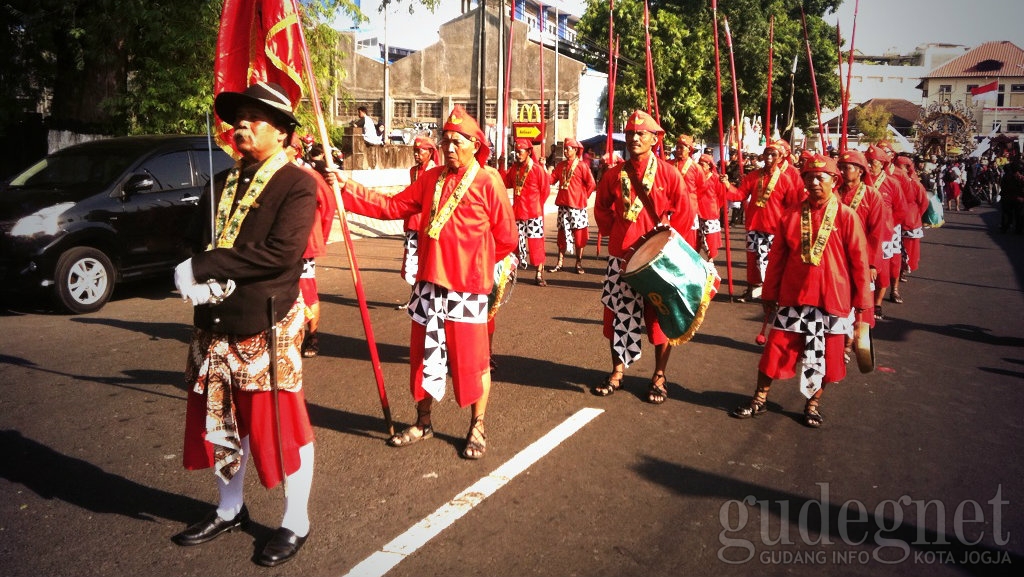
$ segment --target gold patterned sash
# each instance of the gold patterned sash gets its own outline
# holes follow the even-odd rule
[[[866,191],[866,187],[865,183],[861,182],[859,187],[855,193],[853,197],[849,203],[850,208],[856,211],[863,199],[865,195]]]
[[[265,161],[257,172],[244,196],[238,201],[238,205],[232,210],[237,192],[240,172],[240,165],[236,165],[229,173],[222,196],[219,202],[215,223],[216,248],[228,248],[232,247],[240,231],[241,226],[250,209],[257,206],[256,201],[271,178],[279,169],[289,162],[286,153],[282,150]]]
[[[569,166],[568,170],[561,175],[559,190],[568,190],[569,183],[575,171],[579,161],[579,157],[573,159],[571,166]]]
[[[439,207],[444,184],[449,173],[447,166],[441,173],[436,184],[432,203],[430,224],[427,231],[428,237],[436,240],[439,236],[441,230],[451,217],[459,203],[467,191],[469,186],[474,179],[480,167],[475,159],[471,159],[470,163],[464,175],[457,185],[455,189],[443,206]]]
[[[624,219],[630,222],[635,222],[638,215],[643,207],[643,203],[639,195],[634,196],[632,192],[632,184],[628,174],[628,169],[624,166],[620,174],[621,192],[625,209],[623,216]],[[641,180],[641,186],[646,194],[653,188],[657,170],[657,162],[653,152],[649,156],[648,163]]]
[[[763,173],[759,179],[759,190],[757,199],[755,200],[755,204],[759,207],[765,207],[774,190],[781,175],[782,171],[780,167],[776,166],[773,170],[770,180],[765,184],[765,177]]]
[[[521,165],[520,169],[517,173],[516,180],[514,186],[514,197],[518,198],[525,183],[527,177],[532,169],[533,163],[532,158],[528,157],[525,163]]]
[[[827,203],[822,221],[815,235],[812,237],[812,227],[811,210],[809,202],[805,201],[802,206],[801,223],[801,258],[804,263],[814,266],[819,266],[825,246],[834,228],[839,202],[834,195]]]

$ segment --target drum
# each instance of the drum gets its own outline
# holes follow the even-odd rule
[[[628,257],[620,277],[632,288],[638,292],[655,308],[662,329],[673,345],[685,343],[691,339],[703,321],[706,310],[717,289],[715,280],[719,278],[712,263],[706,261],[671,227],[658,227],[639,240],[633,253]]]
[[[855,323],[854,346],[859,370],[863,373],[868,373],[874,370],[875,364],[875,353],[868,323],[862,322]]]

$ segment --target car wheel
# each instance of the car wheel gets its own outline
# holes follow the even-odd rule
[[[115,275],[114,268],[109,258],[101,251],[91,247],[75,247],[63,253],[56,263],[56,295],[60,305],[72,313],[78,314],[96,311],[103,307],[112,294]]]

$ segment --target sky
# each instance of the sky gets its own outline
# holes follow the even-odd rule
[[[986,41],[1009,40],[1024,49],[1024,0],[860,0],[857,10],[855,49],[869,55],[880,55],[890,51],[905,54],[911,52],[918,45],[928,43],[951,43],[974,47]],[[404,0],[388,15],[388,35],[390,43],[404,48],[421,49],[436,41],[438,25],[458,16],[460,3],[453,0],[443,0],[434,14],[419,6],[414,17],[408,14],[409,0]],[[837,13],[826,15],[825,19],[832,24],[838,23],[847,43],[853,31],[855,0],[844,0]],[[364,12],[382,29],[382,16],[376,11],[380,0],[362,0]],[[551,4],[559,3],[567,9],[582,11],[585,0],[552,0]],[[350,26],[350,21],[337,24],[343,28]],[[720,7],[729,0],[720,0]]]
[[[934,43],[959,44],[974,47],[987,41],[1008,40],[1024,49],[1024,0],[860,0],[858,7],[855,0],[844,0],[837,13],[826,15],[825,20],[833,24],[838,20],[843,37],[848,40],[844,48],[849,48],[849,39],[853,30],[855,6],[857,10],[855,50],[867,55],[881,55],[891,51],[901,54],[908,54],[919,44]]]

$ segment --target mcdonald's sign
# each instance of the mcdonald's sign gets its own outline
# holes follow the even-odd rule
[[[515,120],[512,123],[513,134],[515,138],[526,138],[535,142],[539,141],[541,136],[544,132],[544,123],[539,104],[533,103],[525,103],[519,105]]]

